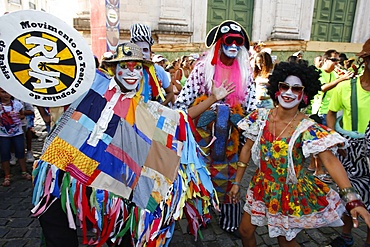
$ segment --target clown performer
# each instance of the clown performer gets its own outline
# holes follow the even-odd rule
[[[160,102],[164,105],[168,106],[172,106],[174,99],[174,95],[172,86],[170,81],[164,68],[157,64],[149,63],[144,63],[144,69],[143,67],[145,85],[142,94],[146,100],[151,99]],[[130,41],[136,44],[142,49],[143,57],[144,61],[151,61],[152,52],[151,48],[154,43],[154,39],[152,38],[151,31],[150,27],[144,24],[138,23],[134,23],[130,28],[130,35],[131,33]],[[163,93],[166,93],[164,98]]]
[[[247,140],[242,149],[240,155],[234,184],[230,192],[235,202],[239,201],[239,184],[251,158],[258,167],[251,181],[247,191],[243,217],[239,229],[244,247],[257,246],[256,238],[254,233],[257,227],[267,225],[270,238],[278,238],[279,246],[300,246],[295,239],[298,233],[303,229],[326,227],[337,227],[343,225],[341,218],[345,210],[352,216],[353,226],[358,227],[358,217],[362,217],[368,226],[370,223],[370,216],[360,198],[352,186],[342,165],[334,154],[338,149],[346,145],[346,139],[333,130],[318,124],[299,110],[308,106],[314,96],[320,89],[319,72],[315,67],[302,64],[281,62],[277,64],[269,80],[268,93],[278,106],[273,109],[260,108],[251,113],[238,123]],[[339,187],[339,194],[323,182],[304,169],[304,162],[310,155],[317,156],[322,160],[325,167]]]
[[[210,49],[207,55],[197,63],[188,78],[175,103],[175,107],[182,109],[187,109],[189,116],[193,119],[197,129],[196,138],[199,144],[207,155],[205,161],[211,174],[213,184],[216,189],[221,206],[219,222],[222,229],[229,232],[234,232],[239,225],[241,213],[240,204],[232,204],[229,196],[226,192],[231,189],[237,167],[238,156],[240,144],[238,130],[236,125],[239,120],[255,108],[255,91],[250,68],[248,51],[249,45],[249,38],[244,28],[238,23],[232,20],[227,20],[210,30],[206,38],[206,46]]]
[[[209,208],[213,206],[217,207],[214,190],[205,164],[202,160],[185,114],[168,108],[154,101],[145,102],[141,94],[144,87],[143,77],[143,56],[140,47],[132,43],[121,43],[110,62],[115,69],[115,75],[112,79],[104,72],[97,70],[94,82],[89,91],[70,106],[46,141],[43,154],[34,166],[33,216],[39,217],[47,247],[67,246],[71,247],[78,246],[76,227],[81,226],[84,244],[102,246],[107,242],[109,246],[161,246],[168,245],[174,230],[175,220],[181,219],[184,211],[190,224],[196,226],[193,233],[195,237],[201,224],[205,224],[210,218]],[[87,235],[96,234],[89,241]]]

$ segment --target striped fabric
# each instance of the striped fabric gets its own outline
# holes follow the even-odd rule
[[[150,27],[144,24],[136,23],[137,24],[133,24],[130,28],[131,37],[130,40],[132,42],[147,42],[151,47],[154,43],[154,40],[153,40]]]

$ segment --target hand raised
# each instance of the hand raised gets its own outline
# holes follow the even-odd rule
[[[227,80],[224,80],[220,86],[218,87],[215,86],[215,83],[213,79],[212,82],[212,93],[216,98],[217,101],[222,99],[224,98],[231,93],[235,91],[235,85],[232,83],[234,82],[227,82]]]

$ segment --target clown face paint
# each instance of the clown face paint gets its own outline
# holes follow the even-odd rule
[[[301,81],[298,77],[294,76],[288,76],[285,80],[285,82],[281,82],[281,86],[279,86],[278,99],[279,104],[283,107],[287,109],[289,109],[293,108],[299,104],[302,101],[304,93],[303,88],[304,90],[304,88]],[[302,89],[300,90],[296,90],[300,88]],[[293,87],[293,92],[292,90]]]
[[[116,69],[116,76],[117,80],[121,83],[123,87],[130,91],[136,89],[143,76],[142,68],[142,64],[141,62],[133,61],[128,61],[126,62],[121,62],[117,64]]]
[[[144,60],[151,60],[151,53],[150,46],[147,42],[143,42],[139,41],[134,43],[139,46],[142,50]]]
[[[231,58],[235,58],[237,56],[240,49],[240,47],[235,44],[233,44],[229,46],[228,46],[224,44],[222,44],[222,48],[223,52],[227,57]]]

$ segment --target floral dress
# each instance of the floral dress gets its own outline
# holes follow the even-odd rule
[[[288,241],[293,240],[302,229],[329,226],[334,227],[342,225],[341,216],[345,209],[338,194],[326,184],[305,171],[303,164],[308,156],[317,154],[328,149],[336,152],[337,146],[345,142],[340,135],[324,126],[315,123],[311,120],[303,119],[291,137],[274,140],[273,136],[268,129],[268,124],[269,109],[258,109],[239,122],[238,126],[242,129],[245,136],[255,141],[252,151],[252,158],[258,167],[251,181],[247,192],[244,210],[251,215],[251,223],[258,226],[268,225],[269,237],[285,236]]]

